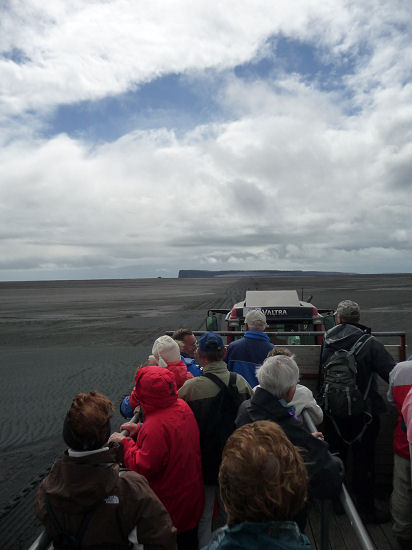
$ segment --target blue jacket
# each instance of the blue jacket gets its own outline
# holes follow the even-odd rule
[[[200,367],[198,366],[193,358],[186,354],[182,353],[181,358],[185,363],[187,367],[188,372],[190,372],[193,376],[194,377],[200,376],[202,375],[202,371]]]
[[[311,550],[312,546],[307,537],[301,533],[296,523],[291,521],[272,521],[270,522],[246,522],[235,525],[231,528],[225,527],[216,531],[208,545],[202,550],[259,550],[263,549],[270,550]]]
[[[228,370],[241,374],[248,382],[252,388],[259,384],[256,376],[256,367],[261,365],[266,358],[269,351],[275,347],[270,341],[269,337],[264,332],[256,331],[246,331],[242,338],[231,343],[228,347],[227,354],[225,360],[228,366]]]

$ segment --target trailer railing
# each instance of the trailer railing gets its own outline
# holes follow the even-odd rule
[[[406,333],[401,331],[377,331],[370,333],[374,336],[381,338],[399,338],[399,361],[405,361],[407,353],[406,339]],[[291,336],[323,336],[326,331],[267,331],[264,333],[270,336],[276,336],[280,337]],[[229,336],[232,337],[242,337],[246,333],[243,331],[237,331],[227,330],[225,331],[213,331],[225,337]],[[194,336],[199,336],[208,331],[193,331]],[[174,331],[168,331],[164,334],[172,335]],[[299,344],[288,344],[291,346]]]
[[[362,550],[376,550],[349,494],[343,482],[341,492],[339,498],[354,531]],[[329,546],[329,501],[321,501],[321,550],[328,550]],[[302,414],[304,419],[305,424],[311,433],[317,432],[318,431],[314,424],[312,419],[308,411],[303,410]]]

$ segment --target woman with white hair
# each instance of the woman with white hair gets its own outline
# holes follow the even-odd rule
[[[305,386],[298,383],[292,400],[290,403],[294,406],[297,417],[302,420],[301,416],[304,410],[309,413],[310,416],[315,425],[321,424],[323,420],[323,411],[316,401],[311,390]],[[295,357],[289,349],[285,347],[277,346],[268,353],[268,357],[280,355],[284,355],[295,359]]]
[[[299,369],[293,358],[283,355],[278,355],[267,358],[257,370],[257,378],[260,384],[251,398],[240,405],[237,417],[235,422],[237,427],[257,421],[268,420],[276,422],[283,430],[291,442],[299,448],[307,468],[309,477],[309,494],[319,499],[336,499],[340,492],[344,472],[341,460],[329,453],[327,443],[313,436],[297,418],[294,408],[291,404],[299,378]],[[305,518],[301,517],[296,519],[303,531],[305,523]]]

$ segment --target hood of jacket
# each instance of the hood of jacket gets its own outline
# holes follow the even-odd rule
[[[340,323],[328,331],[325,335],[325,345],[333,347],[337,349],[348,349],[364,334],[371,334],[371,328],[358,324]]]
[[[52,506],[65,512],[73,514],[73,510],[84,512],[102,502],[107,497],[111,495],[118,481],[120,467],[118,463],[120,444],[115,444],[108,450],[81,457],[70,457],[66,451],[61,460],[56,461],[45,481],[45,491],[49,496]]]
[[[165,409],[175,404],[178,398],[175,374],[168,369],[157,366],[148,366],[139,370],[136,377],[136,395],[146,414],[159,409]]]
[[[179,361],[173,362],[167,362],[166,369],[173,373],[175,377],[177,388],[180,389],[187,379],[193,378],[192,374],[188,372],[187,364],[181,358]]]

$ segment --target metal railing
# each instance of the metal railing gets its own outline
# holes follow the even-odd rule
[[[339,498],[354,531],[362,550],[376,550],[349,494],[343,482],[342,484],[342,489]],[[329,502],[321,501],[321,550],[328,550],[329,546]],[[318,431],[314,424],[312,419],[308,411],[303,410],[302,414],[305,424],[311,433],[317,432]]]
[[[399,357],[400,361],[405,361],[407,353],[406,338],[406,333],[402,331],[380,331],[378,332],[370,332],[373,336],[386,338],[391,337],[399,337]],[[326,331],[267,331],[264,333],[270,336],[276,336],[280,337],[291,336],[323,336]],[[245,335],[244,331],[224,330],[226,331],[214,331],[222,336],[241,337]],[[199,336],[208,331],[198,330],[193,332],[194,336]],[[164,334],[172,335],[174,331],[168,331]],[[297,344],[290,344],[291,346]]]

